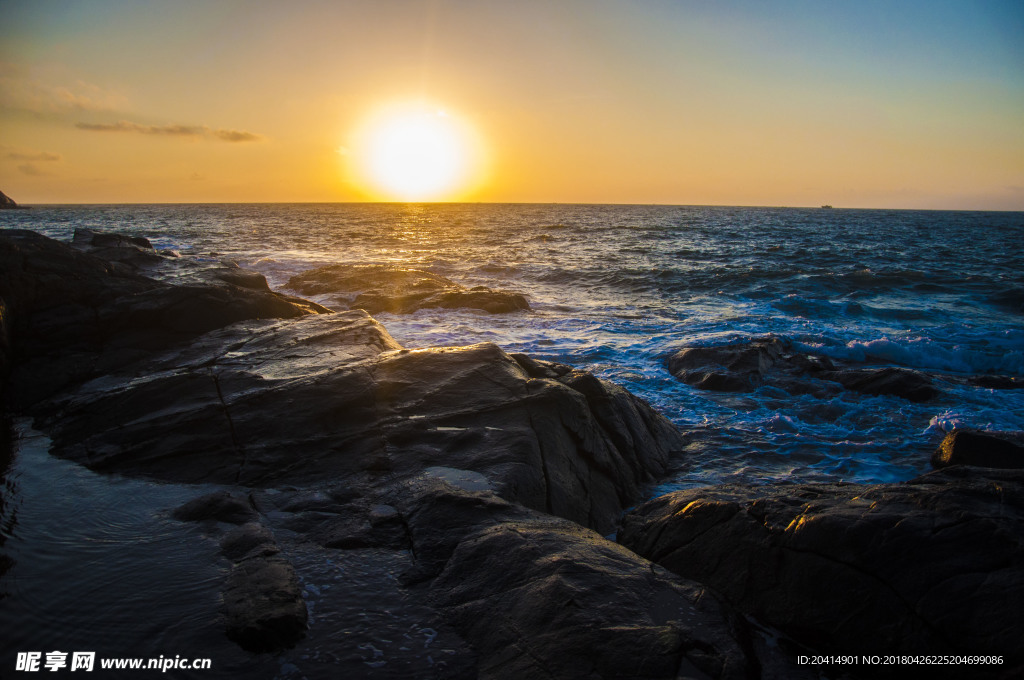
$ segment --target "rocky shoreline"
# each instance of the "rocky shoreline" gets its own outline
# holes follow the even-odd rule
[[[1024,668],[1024,471],[1014,470],[1022,452],[1013,439],[959,436],[935,462],[948,467],[904,484],[727,486],[676,492],[622,514],[665,474],[684,442],[676,428],[635,395],[583,371],[505,351],[490,343],[455,348],[404,349],[365,311],[367,304],[396,311],[453,304],[509,313],[528,308],[525,298],[503,291],[468,290],[415,273],[369,272],[380,281],[351,281],[367,272],[316,270],[306,283],[335,286],[343,312],[270,290],[263,276],[228,263],[200,268],[156,252],[143,238],[81,232],[72,245],[13,229],[0,234],[0,360],[5,414],[29,415],[53,441],[51,452],[97,471],[182,483],[216,483],[228,488],[175,509],[175,518],[208,526],[228,564],[221,616],[227,636],[252,653],[274,653],[295,644],[317,619],[308,611],[288,548],[298,544],[372,567],[382,560],[404,565],[398,580],[381,586],[437,616],[453,639],[452,656],[423,676],[358,657],[341,664],[345,677],[758,678],[818,677],[820,669],[797,664],[799,654],[935,654],[1002,655],[1003,664],[969,668],[974,677],[1012,677]],[[826,379],[856,390],[866,376],[839,376],[835,367],[801,366],[767,342],[748,350],[743,368],[721,377],[721,358],[691,353],[670,366],[681,378],[711,389],[738,389],[770,370],[831,372]],[[873,677],[879,669],[850,668],[849,677]],[[925,395],[927,386],[912,383],[907,398]],[[966,678],[963,666],[931,670]],[[621,525],[619,544],[607,539]],[[177,272],[154,279],[157,268]]]

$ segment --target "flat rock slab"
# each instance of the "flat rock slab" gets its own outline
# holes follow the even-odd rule
[[[523,295],[509,291],[495,290],[482,286],[469,289],[444,277],[425,271],[389,265],[335,264],[304,272],[291,278],[286,287],[305,295],[333,295],[333,304],[340,308],[361,309],[373,314],[384,312],[403,314],[427,308],[464,309],[476,309],[494,313],[505,313],[529,309],[529,304]]]
[[[865,485],[837,484],[749,486],[729,485],[681,491],[649,501],[626,515],[619,538],[623,545],[681,575],[709,585],[743,611],[822,652],[859,654],[953,654],[1004,655],[1004,666],[982,669],[998,675],[1024,663],[1024,472],[953,467],[900,484]]]

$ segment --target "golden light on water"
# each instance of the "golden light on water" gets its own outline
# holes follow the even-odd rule
[[[404,104],[387,107],[370,115],[356,134],[350,169],[356,182],[370,198],[377,200],[420,201],[459,200],[482,181],[482,150],[472,126],[464,120],[440,107],[421,104]]]

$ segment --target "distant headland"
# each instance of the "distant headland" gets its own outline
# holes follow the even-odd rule
[[[0,209],[22,209],[26,206],[19,206],[16,202],[1,191],[0,192]]]

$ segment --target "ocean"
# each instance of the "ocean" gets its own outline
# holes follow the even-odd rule
[[[966,379],[984,375],[1024,377],[1024,213],[735,207],[449,204],[223,204],[219,205],[54,205],[0,213],[0,229],[25,228],[68,241],[78,227],[146,236],[156,248],[207,261],[230,260],[265,274],[272,288],[282,291],[293,274],[329,263],[388,263],[428,270],[467,286],[481,285],[524,293],[533,309],[499,316],[471,310],[422,310],[410,315],[380,314],[375,317],[408,348],[493,342],[506,349],[588,370],[643,397],[684,431],[688,445],[655,493],[707,484],[835,481],[888,482],[908,479],[929,469],[928,458],[947,431],[960,426],[994,430],[1024,430],[1024,390],[981,387]],[[5,478],[3,518],[5,549],[17,563],[0,585],[8,603],[0,623],[24,627],[14,644],[72,645],[81,626],[109,625],[120,632],[119,644],[166,654],[167,642],[186,640],[193,657],[209,647],[224,667],[248,668],[248,659],[225,643],[205,642],[217,635],[206,618],[221,578],[207,567],[211,555],[181,556],[157,569],[187,594],[140,628],[94,602],[120,598],[144,610],[146,585],[130,562],[106,566],[102,576],[76,578],[73,592],[44,590],[75,565],[117,562],[116,554],[130,546],[137,558],[158,564],[166,542],[170,545],[197,530],[168,519],[167,509],[196,495],[195,489],[97,475],[46,455],[46,439],[21,420],[22,449]],[[902,366],[927,373],[942,395],[924,403],[845,391],[792,393],[770,381],[748,393],[717,393],[692,388],[667,373],[665,358],[682,347],[737,344],[764,337],[779,337],[797,351],[862,367]],[[117,496],[132,495],[141,514],[127,518],[118,513]],[[313,584],[322,565],[306,565],[302,576]],[[68,607],[68,598],[90,604],[83,613]],[[24,628],[26,611],[39,614]]]
[[[689,453],[665,488],[731,481],[760,483],[774,480],[880,482],[904,480],[927,469],[928,454],[954,425],[1000,430],[1024,430],[1024,392],[971,386],[956,378],[989,374],[1024,376],[1024,214],[991,212],[583,205],[407,204],[177,205],[47,206],[2,214],[4,228],[29,228],[66,241],[78,226],[147,236],[158,249],[174,249],[186,257],[228,259],[265,274],[273,288],[282,289],[293,274],[328,263],[390,263],[431,271],[468,286],[482,285],[526,293],[533,310],[503,316],[474,311],[422,310],[410,315],[378,314],[378,320],[407,348],[494,342],[504,348],[589,370],[642,396],[689,434]],[[896,397],[792,395],[769,384],[749,394],[712,393],[686,386],[666,372],[665,357],[681,347],[740,343],[769,335],[788,340],[799,351],[865,366],[901,366],[933,375],[944,395],[917,405]]]

